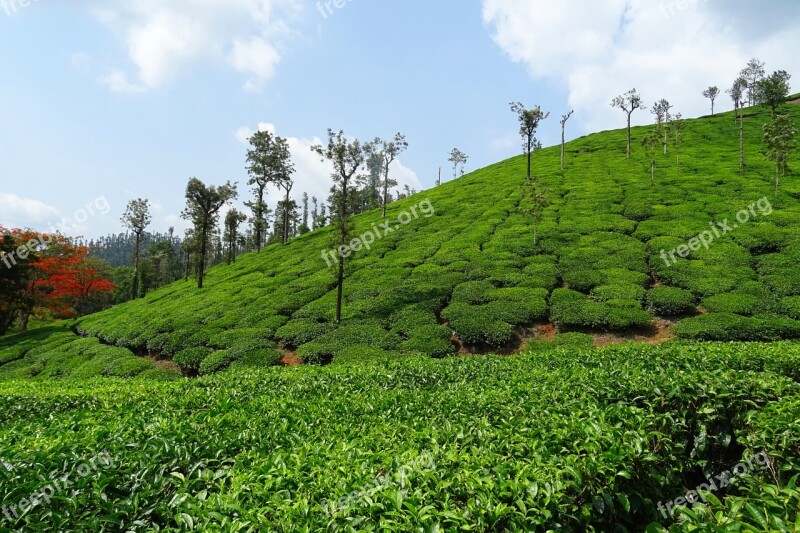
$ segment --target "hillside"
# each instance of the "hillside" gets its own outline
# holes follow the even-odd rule
[[[753,107],[746,120],[746,172],[738,170],[738,127],[730,113],[688,121],[679,153],[657,156],[654,184],[640,142],[651,127],[634,128],[634,159],[625,160],[625,130],[596,133],[567,144],[567,170],[559,170],[559,146],[540,150],[533,157],[534,173],[550,191],[550,201],[534,247],[531,220],[519,212],[526,160],[518,156],[391,205],[386,227],[377,211],[355,217],[356,235],[372,232],[370,249],[358,251],[347,270],[343,324],[334,324],[335,292],[331,263],[329,230],[325,228],[209,271],[203,291],[190,282],[178,282],[147,297],[80,320],[75,330],[90,339],[72,339],[74,343],[104,353],[114,345],[154,359],[173,359],[187,374],[218,372],[233,363],[259,366],[276,364],[286,352],[294,352],[309,364],[417,354],[439,357],[455,354],[457,349],[481,353],[515,350],[531,336],[536,326],[553,324],[559,332],[616,333],[622,337],[658,335],[657,327],[672,326],[677,337],[700,340],[774,340],[800,337],[800,244],[800,185],[790,176],[783,181],[777,199],[772,181],[774,166],[761,155],[761,125],[768,120],[768,110]],[[26,356],[17,338],[0,340],[0,379],[34,375],[51,376],[41,349]],[[153,368],[152,362],[126,358],[119,352],[105,374],[130,376]],[[699,248],[683,259],[677,252],[685,245]],[[800,106],[788,106],[793,117],[800,120]],[[55,375],[68,375],[70,370],[59,368]],[[61,338],[59,351],[69,352]],[[693,238],[705,234],[705,243]]]

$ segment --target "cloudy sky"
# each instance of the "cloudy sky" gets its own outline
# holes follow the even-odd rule
[[[327,168],[308,150],[330,127],[362,139],[405,133],[411,145],[395,167],[395,178],[418,189],[432,187],[440,166],[448,175],[448,151],[457,146],[470,156],[468,169],[478,168],[517,154],[520,144],[508,103],[516,99],[552,112],[539,133],[544,145],[555,144],[559,136],[558,118],[570,108],[569,138],[624,125],[624,116],[608,106],[614,96],[636,86],[647,103],[667,97],[685,117],[709,113],[709,104],[700,94],[710,83],[726,89],[749,58],[760,57],[770,70],[784,69],[796,75],[795,91],[800,85],[800,3],[795,0],[456,0],[336,0],[0,0],[0,224],[10,227],[55,228],[72,235],[94,236],[122,230],[119,218],[130,198],[145,197],[154,205],[153,231],[186,227],[180,218],[186,181],[193,175],[208,183],[239,182],[240,201],[249,197],[244,168],[247,136],[258,129],[267,129],[289,139],[297,169],[295,192],[325,197],[330,186]],[[634,116],[638,123],[651,121],[648,112]],[[717,108],[732,108],[723,95]]]

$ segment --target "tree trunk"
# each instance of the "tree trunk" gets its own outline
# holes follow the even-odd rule
[[[263,233],[264,204],[263,200],[264,188],[259,182],[258,187],[258,195],[256,207],[256,226],[255,228],[256,250],[258,254],[261,250],[263,239],[262,233]]]
[[[21,310],[19,313],[19,332],[22,333],[27,332],[30,315],[30,312],[27,310]]]
[[[135,256],[134,277],[132,285],[132,292],[131,299],[134,300],[138,298],[139,269],[140,245],[141,233],[136,233],[135,248]]]
[[[383,199],[383,212],[382,214],[383,218],[386,218],[388,199],[388,189],[389,173],[389,169],[391,162],[387,158],[385,166],[384,182]]]
[[[531,162],[532,140],[532,136],[530,133],[527,138],[527,177],[529,181],[531,177]]]
[[[562,123],[561,142],[561,150],[560,167],[562,171],[564,169],[565,153],[565,123]]]
[[[632,112],[628,112],[627,125],[627,159],[631,159],[631,116]]]
[[[337,275],[337,293],[336,316],[336,324],[341,323],[343,296],[344,264],[345,258],[340,256]],[[347,226],[347,179],[343,180],[341,213],[339,213],[340,219],[340,245],[345,245],[348,237],[346,232]],[[388,181],[388,172],[387,179]]]
[[[284,245],[288,242],[289,234],[289,230],[288,226],[289,220],[289,198],[290,190],[287,186],[284,207],[284,223],[282,240]]]
[[[205,264],[206,264],[207,242],[208,222],[206,218],[203,223],[201,230],[201,242],[198,272],[198,289],[202,289],[203,287]]]
[[[745,164],[744,159],[744,138],[743,113],[740,113],[740,159],[739,163],[740,169],[744,169]]]

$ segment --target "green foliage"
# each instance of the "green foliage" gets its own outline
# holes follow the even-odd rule
[[[201,364],[214,350],[206,347],[197,347],[184,350],[175,355],[173,360],[185,373],[194,374],[199,372]]]
[[[695,311],[695,297],[691,292],[681,289],[673,287],[661,286],[649,290],[646,297],[647,305],[651,312],[657,315],[668,316],[676,316],[690,314]]]
[[[722,313],[712,313],[680,321],[674,329],[679,338],[700,341],[730,340],[741,341],[775,341],[783,339],[795,339],[800,338],[800,322],[778,316],[745,317],[739,315]]]
[[[558,326],[564,328],[584,328],[604,330],[619,330],[631,328],[639,328],[648,326],[652,319],[651,315],[642,309],[640,302],[633,300],[614,300],[606,302],[593,301],[581,293],[567,289],[556,289],[551,296],[551,319]]]

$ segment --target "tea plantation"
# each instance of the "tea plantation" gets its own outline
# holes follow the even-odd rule
[[[378,231],[382,235],[348,262],[342,323],[335,323],[335,281],[323,255],[331,247],[329,229],[319,230],[208,271],[204,290],[182,281],[97,315],[0,339],[0,531],[800,531],[800,343],[800,183],[790,174],[775,192],[773,165],[761,153],[761,125],[769,119],[768,109],[747,109],[745,171],[738,170],[738,127],[730,113],[688,121],[681,145],[657,157],[654,182],[640,145],[650,128],[634,128],[634,159],[626,160],[624,130],[596,133],[567,144],[567,169],[560,171],[558,147],[535,151],[533,166],[550,198],[534,244],[532,222],[521,207],[526,161],[520,156],[390,205],[387,225],[377,211],[355,217],[355,235]],[[631,344],[595,349],[599,335],[677,340],[656,346]],[[288,352],[308,363],[298,368],[277,368]],[[450,357],[468,354],[519,353],[515,356]],[[534,339],[535,327],[545,326],[553,335]],[[786,109],[800,122],[800,106]]]
[[[212,376],[176,382],[110,379],[61,384],[26,382],[0,384],[0,449],[8,469],[0,468],[0,493],[11,517],[1,516],[0,528],[33,531],[636,531],[652,531],[795,531],[800,524],[800,491],[795,487],[800,471],[800,347],[796,344],[669,344],[656,347],[631,345],[600,350],[559,349],[516,357],[426,358],[291,369],[239,369]],[[667,504],[728,471],[736,475],[693,505],[672,508],[674,518],[666,514]],[[73,485],[15,518],[10,508],[66,475]],[[83,474],[78,466],[102,454],[109,465]]]
[[[746,121],[746,171],[738,170],[738,128],[730,113],[688,121],[682,143],[667,156],[658,156],[654,184],[640,148],[628,162],[623,130],[593,134],[568,144],[567,170],[560,171],[558,147],[535,152],[533,170],[549,190],[551,203],[538,230],[541,237],[534,247],[532,221],[520,212],[521,188],[525,173],[524,157],[506,161],[391,205],[386,224],[369,250],[358,251],[347,269],[343,323],[334,324],[335,282],[322,253],[330,248],[329,229],[320,230],[210,271],[203,291],[188,282],[179,282],[139,300],[80,320],[75,330],[108,346],[86,341],[73,350],[99,350],[112,359],[111,346],[172,359],[188,374],[210,374],[237,362],[262,366],[279,361],[277,348],[294,351],[309,364],[356,358],[365,353],[454,355],[453,333],[473,353],[515,348],[522,328],[551,321],[563,332],[646,331],[656,316],[679,321],[674,331],[680,339],[764,341],[800,338],[800,191],[800,183],[788,175],[777,194],[773,185],[774,165],[762,156],[761,125],[769,119],[769,109],[751,108]],[[14,361],[0,366],[0,377],[58,373],[62,370],[42,368],[44,357],[22,357],[20,347],[7,350],[0,343],[0,361]],[[383,225],[379,212],[356,217],[356,236]],[[102,370],[108,375],[130,375],[149,367],[129,361]],[[649,128],[634,129],[634,146],[645,135]],[[789,112],[800,119],[800,106],[790,105]]]

